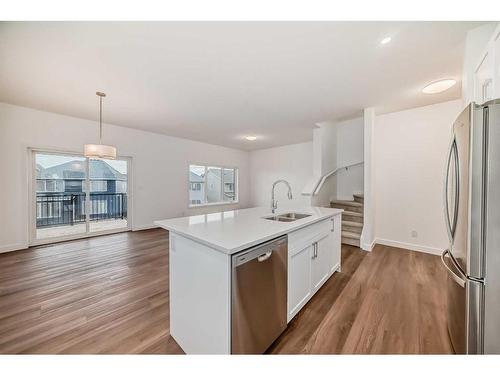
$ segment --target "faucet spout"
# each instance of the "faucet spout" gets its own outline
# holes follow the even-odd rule
[[[272,186],[271,207],[272,213],[274,213],[277,208],[277,202],[275,199],[275,186],[280,183],[284,183],[288,188],[288,192],[287,195],[289,200],[293,199],[292,190],[290,185],[289,182],[283,179],[282,179],[275,181]]]

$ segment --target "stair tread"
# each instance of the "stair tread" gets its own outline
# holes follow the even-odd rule
[[[348,215],[352,216],[363,217],[363,213],[361,213],[350,211],[343,211],[342,215],[345,216],[350,216]]]
[[[361,203],[349,200],[333,200],[332,199],[331,204],[335,204],[348,206],[361,207],[364,205]]]
[[[344,237],[354,239],[360,239],[360,234],[358,233],[347,231],[342,230],[341,234],[343,238]]]
[[[341,221],[342,225],[351,226],[359,227],[363,227],[363,223],[355,222],[353,221],[343,220]]]
[[[360,240],[357,240],[348,238],[344,238],[342,244],[356,247],[360,248]]]

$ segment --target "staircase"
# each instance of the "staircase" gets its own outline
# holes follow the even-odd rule
[[[358,247],[360,247],[360,238],[363,226],[363,220],[364,198],[363,194],[353,194],[354,200],[335,200],[331,201],[330,206],[334,208],[344,209],[342,216],[342,243]]]

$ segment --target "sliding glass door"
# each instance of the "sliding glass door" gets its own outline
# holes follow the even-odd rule
[[[82,157],[71,155],[48,154],[34,153],[35,163],[35,173],[36,239],[40,240],[84,234],[87,232],[86,223],[86,211],[85,206],[87,187],[86,183],[87,173],[87,160]]]
[[[128,224],[127,217],[127,200],[128,164],[126,160],[111,160],[89,159],[89,182],[90,186],[89,203],[89,232],[98,232],[106,230],[114,230],[127,228]]]
[[[43,243],[72,238],[84,237],[93,234],[125,230],[129,229],[128,212],[128,160],[111,160],[89,159],[79,155],[33,151],[33,176],[32,243]]]

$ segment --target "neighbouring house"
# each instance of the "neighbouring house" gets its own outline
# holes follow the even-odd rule
[[[235,186],[236,177],[234,169],[221,168],[215,167],[208,167],[206,174],[206,178],[207,190],[205,194],[205,173],[199,172],[198,174],[192,170],[190,171],[189,190],[190,204],[194,205],[199,204],[221,202],[221,186],[223,186],[222,195],[222,201],[227,202],[236,201]],[[223,171],[222,175],[221,179],[221,171]]]
[[[190,185],[189,190],[190,204],[194,205],[198,204],[202,204],[204,202],[205,190],[204,178],[204,174],[197,174],[190,170],[190,179],[189,181]]]
[[[85,194],[86,169],[85,160],[80,161],[72,161],[45,168],[39,164],[36,165],[37,227],[41,227],[72,224],[85,221]],[[103,160],[89,159],[90,205],[90,220],[126,218],[127,212],[126,194],[127,190],[127,175],[119,172]]]

